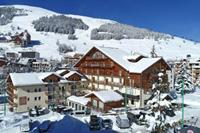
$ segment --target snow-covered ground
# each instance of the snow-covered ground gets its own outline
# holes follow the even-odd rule
[[[20,128],[24,123],[28,123],[29,119],[25,119],[23,118],[24,114],[26,117],[27,113],[23,114],[15,114],[8,111],[8,108],[7,111],[6,116],[3,115],[3,105],[1,105],[0,108],[1,112],[0,113],[0,119],[4,120],[0,123],[0,132],[3,133],[13,133],[14,130],[15,132],[16,133],[20,133]],[[194,92],[196,93],[186,94],[184,97],[184,102],[189,106],[185,107],[185,120],[190,120],[191,118],[192,117],[197,118],[195,117],[199,117],[200,111],[200,92]],[[116,116],[114,115],[107,115],[99,113],[98,116],[99,116],[104,119],[108,118],[112,120],[113,122],[113,131],[124,133],[131,132],[135,132],[140,131],[141,133],[145,133],[152,127],[146,128],[147,127],[137,125],[133,123],[133,124],[130,128],[126,129],[120,129],[116,124]],[[58,113],[52,112],[49,113],[49,114],[37,117],[31,118],[32,120],[36,120],[40,122],[41,123],[46,120],[54,121],[58,121],[63,120],[64,117],[65,116]],[[176,116],[172,117],[167,117],[166,121],[171,124],[180,120],[181,120],[182,114],[181,115],[181,110],[177,111],[175,111]],[[83,127],[86,128],[86,126],[89,121],[89,116],[72,116],[76,119],[82,122],[83,123],[85,123]],[[178,103],[180,103],[182,102],[181,95],[178,95],[178,98],[172,102]],[[155,122],[153,118],[154,117],[149,117],[150,122],[153,123]]]
[[[28,6],[20,5],[13,5],[17,8],[22,8],[27,10],[28,16],[22,16],[14,17],[13,22],[3,26],[0,26],[0,32],[5,33],[11,32],[12,33],[19,32],[19,33],[27,29],[30,34],[33,41],[38,41],[42,43],[39,45],[29,46],[33,49],[40,52],[42,57],[51,58],[55,58],[59,59],[62,57],[57,50],[58,45],[57,47],[56,43],[58,39],[60,43],[64,43],[68,45],[76,46],[77,52],[85,53],[88,49],[95,45],[102,46],[116,47],[121,48],[130,53],[133,52],[137,52],[141,53],[145,55],[149,55],[151,50],[152,46],[155,45],[156,52],[160,55],[168,59],[184,58],[187,54],[191,54],[194,57],[200,57],[200,47],[199,43],[195,43],[192,41],[186,40],[178,37],[174,37],[174,39],[160,40],[156,41],[152,39],[133,39],[111,40],[91,40],[90,38],[91,30],[95,28],[99,28],[102,24],[109,23],[117,23],[114,21],[94,18],[75,15],[66,15],[72,17],[82,19],[83,22],[89,26],[89,30],[76,30],[75,34],[78,38],[78,40],[68,40],[68,35],[54,33],[38,32],[33,28],[32,21],[37,19],[43,16],[50,16],[57,13],[44,9],[37,7]],[[0,43],[0,47],[2,47],[8,50],[20,51],[23,48],[16,47],[12,44],[4,43]],[[15,31],[12,30],[11,25],[15,27],[19,27],[22,29],[20,30],[15,29]]]

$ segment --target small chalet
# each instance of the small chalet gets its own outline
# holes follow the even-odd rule
[[[73,110],[78,111],[86,111],[88,106],[89,106],[89,102],[90,102],[89,98],[85,98],[84,96],[77,96],[71,95],[73,96],[69,96],[67,99],[67,102],[68,106],[72,108]]]
[[[29,44],[31,43],[31,36],[26,29],[25,31],[18,35],[14,36],[11,37],[14,42],[16,45],[20,45],[21,47],[25,47]]]
[[[91,102],[91,108],[95,109],[96,110],[106,112],[112,109],[113,108],[117,108],[122,107],[122,105],[123,101],[124,101],[122,96],[116,92],[111,90],[104,90],[102,91],[95,91],[90,93],[85,96],[86,98],[90,98]]]

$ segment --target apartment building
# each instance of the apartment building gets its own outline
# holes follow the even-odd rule
[[[48,107],[48,105],[55,104],[61,104],[62,100],[62,96],[65,95],[61,89],[59,88],[61,88],[65,91],[69,85],[68,82],[59,75],[55,73],[51,72],[47,72],[45,73],[10,73],[7,79],[7,92],[8,96],[9,108],[11,111],[18,112],[25,112],[32,108],[39,107]]]

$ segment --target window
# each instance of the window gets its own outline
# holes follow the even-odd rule
[[[106,58],[102,53],[97,51],[98,52],[95,52],[92,56],[93,59],[105,59]]]
[[[65,89],[64,85],[63,87],[62,85],[62,91],[66,90]]]
[[[81,110],[81,105],[79,105],[79,110]]]
[[[19,105],[26,105],[27,103],[27,97],[25,96],[21,97],[19,97]]]
[[[131,103],[132,104],[134,105],[134,100],[132,98]]]
[[[92,77],[92,82],[95,82],[95,77]]]
[[[122,79],[120,77],[119,82],[122,83]]]
[[[99,108],[102,109],[104,108],[104,104],[101,102],[99,102]]]
[[[27,101],[29,101],[30,100],[28,96]]]
[[[94,107],[97,107],[97,101],[95,100],[93,100],[93,103],[92,103]]]
[[[122,76],[122,71],[119,71],[119,76]]]
[[[38,100],[41,100],[41,97],[38,97]]]
[[[39,88],[39,92],[41,92],[41,88]]]
[[[72,108],[74,108],[74,103],[72,103]]]
[[[71,106],[71,102],[69,102],[69,106]]]
[[[105,78],[106,86],[108,83],[108,78]]]
[[[85,107],[82,106],[82,110],[85,110]]]
[[[34,91],[37,92],[37,91],[36,87]]]
[[[37,97],[35,97],[35,101],[37,101]]]
[[[31,90],[27,90],[28,94],[30,91]]]

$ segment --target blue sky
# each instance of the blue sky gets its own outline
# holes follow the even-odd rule
[[[111,19],[120,22],[140,27],[148,28],[153,30],[171,34],[195,40],[200,41],[200,0],[0,0],[0,5],[7,4],[21,4],[37,6],[42,7],[58,12],[89,16],[94,17]]]

